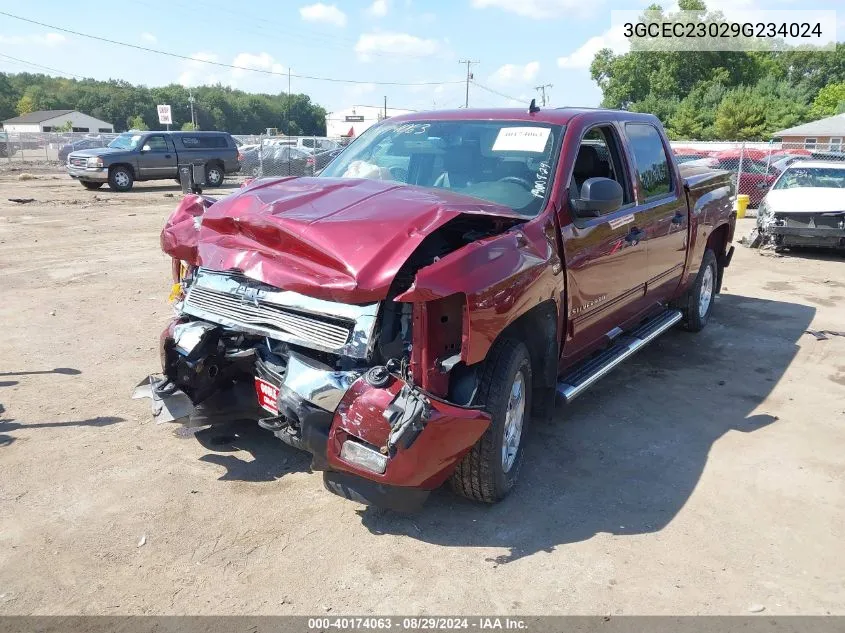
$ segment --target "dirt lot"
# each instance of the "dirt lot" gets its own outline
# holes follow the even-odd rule
[[[0,614],[240,613],[279,614],[369,613],[660,614],[731,613],[845,613],[842,561],[845,553],[845,338],[816,339],[804,330],[845,330],[845,258],[805,253],[774,258],[739,246],[711,323],[701,335],[672,331],[558,415],[557,423],[533,427],[520,484],[505,502],[489,508],[464,501],[445,490],[433,494],[423,512],[410,518],[365,508],[325,492],[320,475],[308,473],[308,459],[254,426],[235,426],[181,436],[149,419],[146,402],[128,399],[134,383],[158,368],[157,337],[168,316],[169,262],[158,248],[158,230],[181,194],[171,184],[138,186],[132,193],[87,192],[58,172],[39,172],[28,182],[7,171],[0,173],[0,267],[2,271],[0,364]],[[11,203],[9,197],[36,198],[31,204]]]

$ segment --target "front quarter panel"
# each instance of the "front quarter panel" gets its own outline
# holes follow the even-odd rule
[[[415,281],[411,288],[395,300],[406,302],[426,302],[458,294],[466,296],[468,322],[461,350],[461,360],[468,365],[482,361],[495,340],[506,327],[531,308],[550,299],[557,302],[562,282],[562,269],[556,246],[555,228],[551,219],[547,217],[514,228],[503,234],[474,242],[444,257],[440,260],[418,271]]]

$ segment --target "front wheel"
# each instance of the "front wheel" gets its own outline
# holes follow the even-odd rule
[[[503,499],[514,486],[523,460],[523,447],[526,427],[531,409],[532,377],[529,353],[524,343],[511,339],[502,339],[491,349],[482,374],[479,393],[492,420],[486,432],[460,463],[453,474],[451,480],[453,490],[465,497],[482,502],[493,503]]]
[[[687,295],[682,308],[684,315],[684,328],[693,332],[701,331],[706,325],[710,317],[715,299],[718,275],[717,261],[715,255],[711,249],[707,249],[704,254],[701,267],[695,280]]]
[[[122,192],[128,191],[132,188],[134,180],[132,172],[126,167],[119,166],[112,169],[109,174],[108,183],[110,189]]]
[[[96,190],[101,188],[104,183],[102,182],[81,181],[81,184],[88,190]]]
[[[216,164],[211,164],[206,166],[206,182],[209,187],[218,187],[222,185],[224,180],[224,173],[223,168]]]

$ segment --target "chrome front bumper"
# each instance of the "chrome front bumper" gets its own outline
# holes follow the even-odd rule
[[[108,179],[108,168],[86,168],[72,166],[68,163],[67,168],[67,172],[72,178],[89,181],[99,181],[106,182]]]

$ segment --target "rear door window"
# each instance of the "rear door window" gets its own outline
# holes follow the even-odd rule
[[[673,190],[673,186],[670,165],[660,134],[655,127],[649,124],[627,123],[625,128],[635,160],[637,170],[646,200],[653,198],[664,196]]]
[[[182,145],[188,149],[226,148],[228,146],[225,137],[221,135],[198,135],[194,136],[184,135],[180,137]]]

